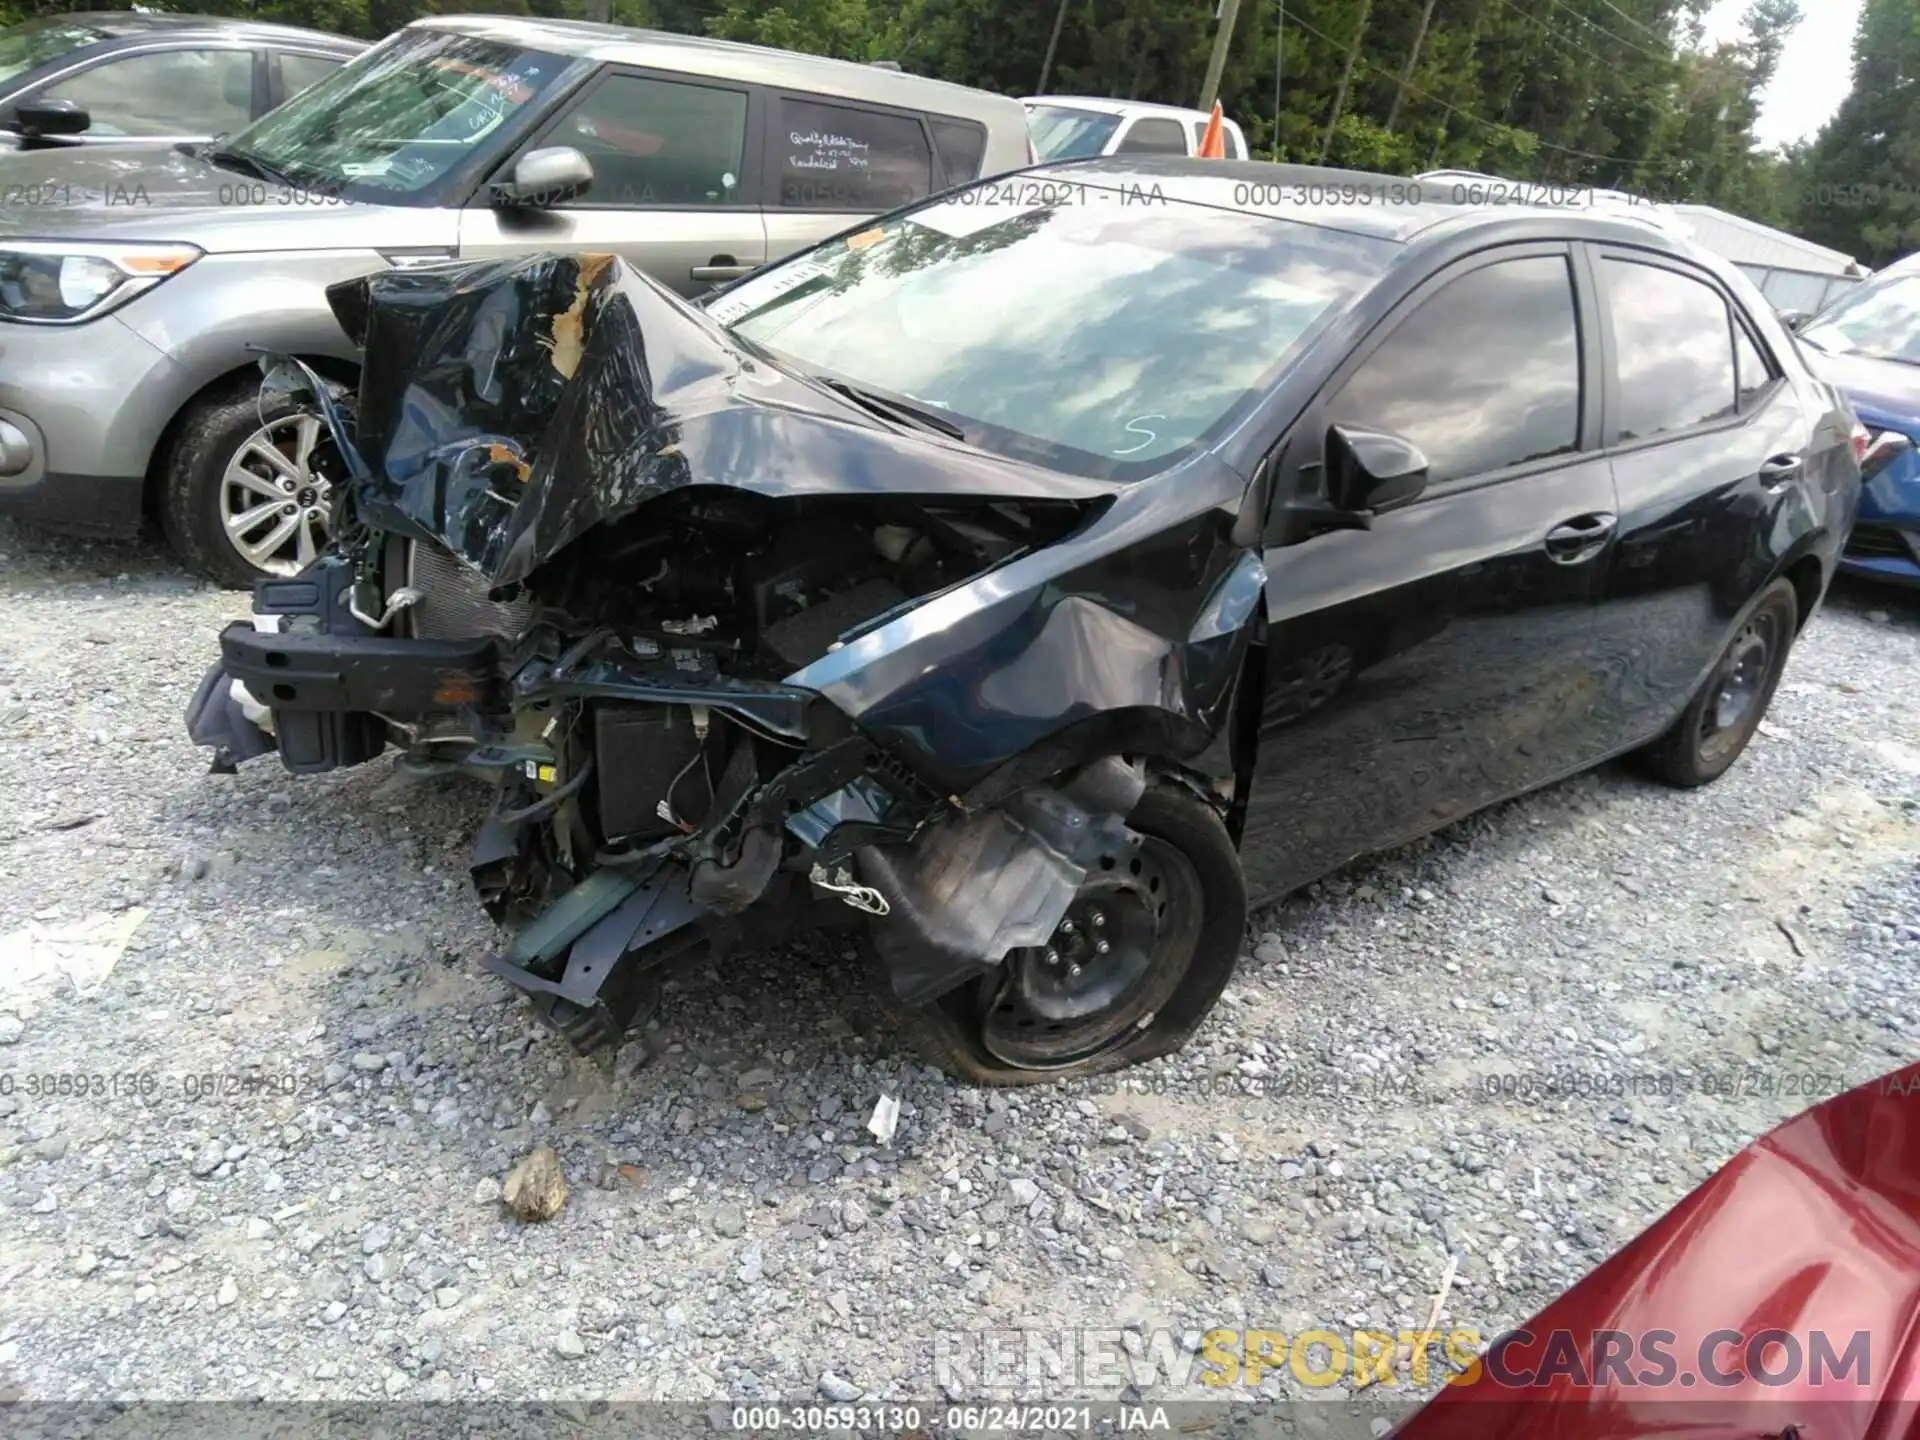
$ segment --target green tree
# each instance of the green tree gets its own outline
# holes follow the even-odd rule
[[[1845,248],[1879,254],[1912,245],[1915,208],[1818,209],[1838,174],[1891,187],[1913,181],[1920,120],[1901,99],[1920,68],[1920,0],[1869,0],[1856,55],[1856,94],[1814,147],[1788,158],[1755,145],[1753,122],[1801,6],[1794,0],[1753,0],[1737,41],[1707,48],[1700,19],[1712,0],[1241,0],[1220,97],[1258,155],[1339,165],[1408,174],[1431,168],[1473,168],[1516,178],[1597,184],[1719,204],[1773,223],[1795,220]],[[1010,95],[1034,92],[1057,18],[1061,28],[1046,86],[1051,91],[1195,104],[1214,36],[1216,0],[954,0],[951,0],[597,0],[614,21],[867,61],[894,60],[908,70]],[[259,16],[374,38],[431,11],[477,10],[576,18],[592,13],[596,0],[167,0],[183,9]],[[67,8],[44,0],[0,0],[0,20]]]
[[[1911,0],[1866,0],[1853,48],[1853,90],[1794,167],[1799,233],[1879,266],[1920,248],[1920,108],[1920,7]]]

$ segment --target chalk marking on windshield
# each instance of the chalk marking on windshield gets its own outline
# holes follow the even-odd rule
[[[1155,419],[1164,420],[1169,417],[1160,413],[1149,413],[1134,417],[1123,427],[1126,433],[1146,436],[1140,444],[1112,451],[1115,455],[1122,456],[1138,453],[1154,443],[1157,438],[1157,432],[1138,428],[1141,422]]]

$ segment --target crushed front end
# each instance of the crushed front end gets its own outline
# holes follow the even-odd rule
[[[805,926],[865,924],[897,1002],[924,1008],[1026,955],[1062,967],[1057,935],[1104,866],[1147,892],[1128,816],[1169,769],[1149,756],[1185,757],[1183,784],[1224,815],[1235,783],[1226,738],[1249,627],[1248,561],[1200,490],[1173,531],[1072,549],[1116,514],[1116,489],[901,433],[738,347],[712,320],[606,256],[555,257],[404,271],[336,288],[335,310],[366,356],[355,415],[295,360],[270,366],[270,384],[308,389],[349,463],[328,554],[297,578],[260,581],[251,620],[229,626],[187,719],[220,768],[273,751],[296,774],[362,764],[395,745],[409,768],[476,772],[497,788],[471,857],[478,896],[514,939],[487,962],[584,1050],[616,1039],[644,1008],[662,968],[690,954],[763,947]],[[1144,1001],[1132,1031],[1034,1070],[1121,1063],[1161,1036]],[[1167,549],[1120,601],[1102,592]],[[995,1055],[960,1066],[991,1079]]]

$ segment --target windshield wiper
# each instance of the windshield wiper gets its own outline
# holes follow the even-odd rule
[[[249,173],[266,182],[288,188],[296,188],[293,180],[248,153],[228,148],[216,146],[207,150],[204,157],[211,163],[239,170],[243,173]]]
[[[816,375],[811,377],[817,383],[843,396],[880,417],[964,442],[967,438],[961,427],[932,410],[898,400],[835,378]]]

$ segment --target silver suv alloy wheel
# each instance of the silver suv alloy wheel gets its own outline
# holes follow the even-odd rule
[[[313,562],[328,540],[331,482],[314,467],[314,453],[324,434],[321,419],[311,414],[293,414],[265,423],[240,445],[225,469],[220,490],[220,518],[228,541],[248,564],[265,574],[293,576]]]

